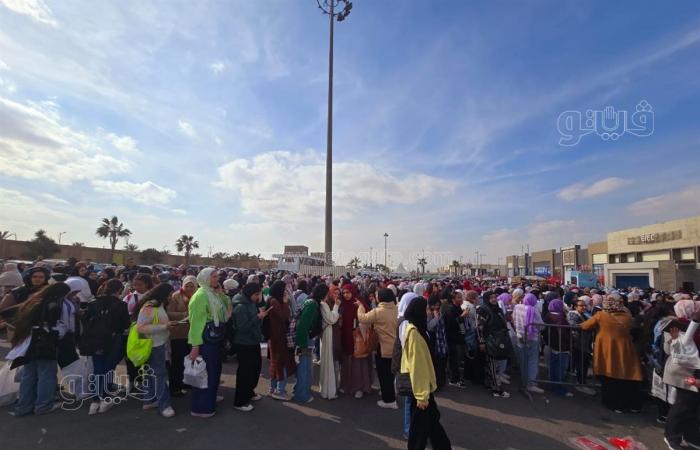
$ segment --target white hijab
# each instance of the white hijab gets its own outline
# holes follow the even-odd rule
[[[403,318],[404,314],[408,307],[414,299],[419,298],[419,296],[412,292],[408,292],[401,297],[398,308],[398,319]],[[402,349],[405,344],[405,330],[408,324],[408,321],[403,321],[399,327],[399,338],[401,343]]]
[[[211,268],[206,268],[198,273],[196,280],[199,285],[199,289],[202,289],[208,296],[209,310],[214,323],[218,328],[220,321],[220,312],[223,306],[217,294],[213,290],[210,282],[211,276],[215,269]]]

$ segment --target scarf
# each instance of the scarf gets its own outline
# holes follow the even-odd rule
[[[528,340],[535,340],[539,334],[537,328],[531,325],[536,324],[537,310],[536,312],[537,298],[533,293],[528,293],[524,298],[522,304],[516,305],[514,313],[514,319],[518,322],[523,322],[524,330],[527,335]]]
[[[602,301],[603,310],[608,313],[625,312],[624,306],[623,299],[618,295],[609,295]]]
[[[403,295],[399,303],[398,310],[398,317],[399,319],[403,318],[406,311],[412,302],[419,297],[416,293],[410,292]],[[399,338],[401,343],[402,349],[405,344],[405,330],[408,324],[408,321],[402,321],[399,327]]]
[[[199,285],[199,289],[206,293],[208,297],[209,310],[214,323],[218,328],[220,321],[220,317],[222,312],[223,306],[218,295],[211,286],[211,277],[215,269],[211,268],[205,268],[197,275],[196,280]]]
[[[687,319],[691,319],[694,313],[700,310],[700,302],[691,300],[679,300],[674,306],[674,311],[677,317]]]

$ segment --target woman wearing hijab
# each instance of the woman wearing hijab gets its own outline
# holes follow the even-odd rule
[[[591,317],[596,315],[598,312],[602,311],[603,297],[599,294],[593,294],[591,297],[591,311],[590,313]]]
[[[355,358],[354,353],[354,332],[357,327],[364,335],[370,327],[359,323],[357,312],[359,307],[355,304],[359,301],[369,311],[369,306],[360,298],[356,294],[356,288],[348,283],[342,287],[342,299],[340,308],[341,322],[342,355],[341,366],[341,393],[354,394],[355,398],[359,399],[370,393],[373,379],[373,371],[371,359],[371,354],[362,358]]]
[[[4,264],[2,273],[0,275],[0,298],[5,296],[5,294],[18,287],[22,286],[24,283],[22,276],[17,269],[17,265],[13,263]]]
[[[140,334],[151,337],[152,345],[151,354],[146,364],[151,374],[147,375],[148,379],[146,384],[147,390],[147,399],[142,410],[158,409],[163,417],[168,418],[175,416],[175,412],[171,405],[171,399],[168,387],[168,374],[166,364],[166,350],[169,337],[169,330],[172,326],[165,308],[174,289],[168,284],[160,284],[149,291],[143,296],[138,305],[139,311],[137,321],[137,329]]]
[[[48,284],[50,276],[49,270],[43,267],[33,267],[25,272],[23,278],[23,285],[12,290],[3,297],[2,301],[0,301],[0,311],[2,311],[25,302],[30,296],[38,291]]]
[[[54,403],[57,386],[57,341],[59,332],[55,329],[61,319],[63,302],[70,289],[65,283],[59,282],[40,290],[20,305],[17,315],[16,328],[12,341],[13,348],[7,358],[13,361],[12,368],[23,365],[20,382],[19,395],[14,414],[18,417],[33,413],[37,415],[49,413],[59,408],[61,403]]]
[[[534,381],[537,377],[539,365],[539,351],[540,347],[539,340],[540,332],[539,325],[543,323],[541,316],[536,307],[537,303],[537,298],[532,292],[524,296],[521,304],[515,304],[513,315],[517,341],[517,346],[520,356],[520,368],[522,385],[530,392],[543,395],[544,391]]]
[[[391,368],[393,375],[398,376],[401,372],[401,366],[402,350],[405,343],[405,331],[408,324],[404,316],[407,309],[411,302],[423,296],[412,292],[408,292],[401,297],[398,307],[397,318],[397,328],[396,337],[392,354],[392,364]],[[403,435],[405,439],[408,439],[411,420],[411,395],[404,398],[404,418]]]
[[[698,356],[700,328],[700,303],[685,299],[677,302],[674,308],[680,324],[687,325],[686,331],[682,333],[678,326],[671,325],[670,332],[664,343],[664,350],[669,356],[666,362],[663,377],[664,383],[676,388],[676,398],[668,414],[665,429],[665,442],[670,450],[680,449],[682,440],[686,442],[687,448],[700,448],[700,423],[698,419],[700,410],[700,394],[698,389],[700,384],[697,380],[696,375],[700,369],[700,360]]]
[[[451,449],[451,444],[440,422],[440,415],[433,394],[437,387],[431,354],[429,349],[427,331],[427,301],[423,298],[417,298],[410,303],[405,312],[404,316],[407,322],[403,337],[404,342],[401,360],[401,372],[409,374],[413,396],[411,403],[411,420],[408,441],[408,450],[420,450],[425,449],[429,439],[434,450],[446,450]]]
[[[269,314],[269,339],[268,344],[269,358],[270,394],[272,398],[285,401],[289,400],[286,389],[287,377],[291,375],[293,355],[289,353],[287,343],[288,324],[290,315],[289,298],[289,291],[285,281],[277,280],[270,287],[270,296],[268,300]]]
[[[331,400],[337,398],[337,385],[338,383],[336,365],[336,359],[334,353],[334,325],[336,325],[340,317],[339,312],[341,301],[336,287],[332,285],[329,291],[328,300],[320,303],[320,311],[323,323],[322,325],[323,329],[321,340],[321,349],[320,379],[319,381],[321,397]]]
[[[193,276],[186,276],[183,280],[182,287],[173,294],[166,307],[169,320],[174,323],[170,331],[170,343],[171,353],[169,377],[169,386],[171,395],[176,397],[184,395],[186,393],[183,381],[184,373],[184,358],[191,350],[187,340],[189,332],[188,309],[188,304],[191,298],[197,290],[197,279]]]
[[[569,366],[571,353],[571,336],[568,322],[565,314],[564,305],[564,301],[556,299],[549,303],[548,310],[549,313],[545,319],[545,323],[553,326],[548,328],[545,335],[550,351],[549,371],[550,381],[554,383],[560,383],[565,381],[566,374]],[[552,384],[551,388],[554,393],[568,397],[573,397],[573,394],[565,386],[558,384]]]
[[[486,291],[483,295],[483,300],[484,304],[477,309],[478,321],[478,331],[480,350],[486,354],[486,385],[491,391],[493,396],[499,398],[510,398],[510,394],[502,388],[502,383],[501,379],[498,375],[498,368],[499,360],[488,353],[486,344],[489,339],[499,339],[499,343],[504,346],[510,345],[510,340],[507,329],[507,323],[502,311],[498,304],[496,294],[492,291]]]
[[[222,360],[223,331],[219,340],[213,338],[211,333],[205,334],[205,330],[220,331],[227,319],[230,309],[228,298],[217,293],[218,274],[213,268],[204,268],[196,278],[199,287],[188,303],[188,314],[190,326],[188,334],[188,344],[191,345],[190,358],[194,362],[199,356],[204,360],[207,369],[208,385],[207,389],[192,388],[192,396],[191,415],[196,417],[205,418],[211,417],[215,414],[217,401],[221,401],[224,397],[218,398],[217,393],[221,376]]]
[[[630,314],[624,307],[622,298],[617,294],[607,296],[602,305],[602,311],[592,317],[581,325],[581,330],[586,331],[596,329],[597,333],[594,346],[594,373],[602,379],[602,399],[603,405],[617,413],[630,412],[640,412],[643,398],[639,389],[643,376],[640,361],[631,336],[632,318]]]

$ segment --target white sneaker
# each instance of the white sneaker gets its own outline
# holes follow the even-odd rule
[[[216,403],[220,403],[224,401],[224,396],[222,395],[217,395],[216,398]]]
[[[99,403],[99,413],[101,414],[106,412],[110,410],[115,404],[113,401],[106,401],[104,400]]]
[[[166,418],[170,418],[174,416],[175,414],[175,412],[173,408],[172,407],[168,407],[162,411],[161,414],[162,416]]]
[[[271,394],[270,397],[277,400],[285,401],[289,401],[289,397],[288,396],[281,393],[280,393],[275,392]]]
[[[253,410],[254,408],[251,404],[247,404],[249,405],[246,405],[238,407],[233,407],[236,409],[243,412],[249,412]]]
[[[587,395],[593,396],[597,393],[595,389],[585,386],[578,386],[577,385],[576,390]]]
[[[536,385],[530,385],[527,387],[527,391],[532,393],[539,394],[544,394],[545,391],[541,388]]]
[[[96,415],[99,411],[100,407],[100,403],[94,402],[90,404],[90,405],[88,414],[92,416],[92,415]]]
[[[571,392],[567,392],[563,395],[567,398],[573,398],[574,396],[575,395]]]
[[[357,391],[354,396],[356,399],[360,399],[363,398],[364,395],[362,391]]]
[[[250,399],[253,401],[260,401],[263,397],[261,395],[257,394],[256,394]]]
[[[499,379],[502,384],[510,385],[511,383],[510,379],[509,379],[504,376],[500,376]]]
[[[396,401],[389,403],[384,402],[384,401],[381,400],[377,402],[377,404],[380,408],[389,409],[398,409],[398,406]]]

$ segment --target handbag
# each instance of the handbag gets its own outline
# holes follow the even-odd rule
[[[34,326],[31,331],[31,340],[27,352],[27,356],[32,360],[57,360],[58,340],[58,331],[54,330],[47,330],[46,328],[39,326]]]
[[[396,384],[396,392],[398,396],[412,396],[413,394],[411,382],[409,373],[398,373],[396,377],[395,386]]]
[[[486,351],[489,357],[496,360],[507,360],[511,353],[512,345],[507,328],[502,330],[498,330],[493,332],[486,337]]]
[[[11,363],[7,362],[0,369],[0,406],[8,406],[14,404],[19,392],[19,382],[14,378],[18,369],[11,369]]]
[[[193,361],[188,354],[184,359],[184,374],[183,383],[194,388],[203,389],[208,389],[208,375],[206,363],[202,357],[198,357]]]
[[[149,336],[145,336],[138,332],[138,328],[136,323],[131,325],[127,341],[127,357],[133,364],[137,368],[142,366],[149,360],[152,349],[152,338]],[[152,324],[158,324],[158,310],[154,308]]]
[[[366,357],[370,355],[373,350],[372,346],[373,344],[373,335],[374,333],[372,329],[368,328],[365,334],[363,335],[361,328],[357,327],[353,332],[354,348],[353,353],[353,357],[358,359]]]
[[[205,343],[212,344],[218,344],[222,342],[225,338],[225,329],[224,324],[220,322],[218,326],[212,321],[206,323],[203,333],[203,339]]]

